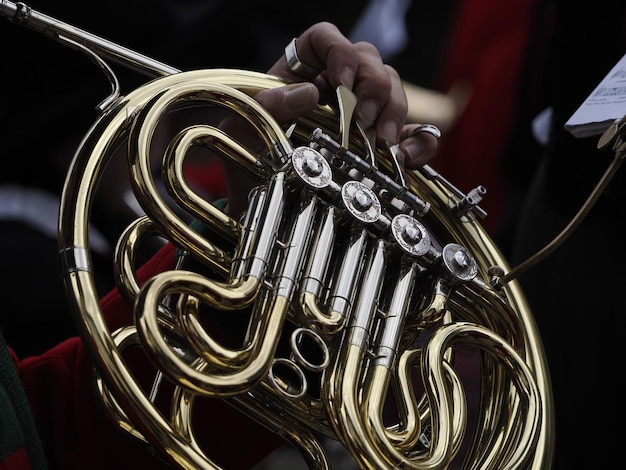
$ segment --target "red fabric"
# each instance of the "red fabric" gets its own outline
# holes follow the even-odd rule
[[[29,460],[25,449],[23,448],[18,450],[4,460],[0,462],[0,470],[26,470],[30,468]]]
[[[155,470],[162,468],[172,468],[137,445],[137,441],[120,431],[106,418],[94,393],[93,367],[88,353],[80,338],[71,338],[42,355],[16,361],[52,469],[73,470],[96,469],[127,469],[148,468]],[[199,412],[205,425],[197,434],[201,443],[207,443],[207,454],[219,464],[229,468],[249,468],[273,450],[282,440],[222,401],[204,399],[197,402],[195,407]],[[116,290],[102,299],[102,306],[112,329],[131,323],[132,311],[121,298]],[[173,259],[173,246],[167,245],[139,271],[140,280],[171,267]]]
[[[465,193],[479,185],[486,186],[487,195],[480,205],[489,215],[481,223],[493,235],[501,218],[503,191],[503,176],[501,170],[501,157],[507,143],[518,104],[518,91],[525,52],[532,24],[532,11],[537,0],[521,0],[513,2],[503,2],[499,0],[460,0],[455,22],[452,27],[453,35],[442,80],[442,89],[446,89],[459,80],[467,82],[472,90],[471,98],[457,123],[442,136],[437,158],[433,161],[432,166]]]
[[[213,199],[218,199],[227,197],[227,185],[221,160],[213,159],[206,162],[189,162],[186,167],[185,172],[185,176],[189,185],[193,188],[199,189],[201,191],[208,191],[208,195]]]

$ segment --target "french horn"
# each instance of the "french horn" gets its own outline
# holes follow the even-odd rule
[[[221,468],[196,435],[195,403],[205,398],[222,400],[294,445],[310,468],[331,468],[325,442],[338,441],[361,468],[443,469],[458,466],[469,469],[543,469],[550,468],[554,442],[551,386],[543,347],[530,309],[516,281],[496,282],[510,267],[480,223],[482,186],[465,195],[430,166],[407,173],[398,167],[394,148],[373,147],[352,115],[354,96],[340,88],[311,114],[283,127],[252,98],[258,91],[285,85],[283,79],[251,71],[219,69],[180,71],[12,2],[1,1],[3,15],[89,54],[107,72],[106,57],[153,76],[150,81],[124,96],[114,92],[76,152],[66,180],[59,220],[59,253],[70,305],[95,363],[95,385],[108,416],[124,431],[180,469]],[[135,196],[144,213],[121,234],[116,251],[116,284],[135,314],[132,323],[112,330],[107,322],[93,278],[89,232],[93,195],[106,168],[119,154],[124,148]],[[246,212],[237,221],[200,193],[186,178],[186,162],[197,148],[240,170],[255,181]],[[177,131],[156,163],[154,136],[172,113],[205,107],[220,116],[215,123],[192,124]],[[137,272],[138,247],[153,236],[175,247],[176,264],[143,280]],[[261,153],[246,146],[223,127],[222,111],[247,122],[264,144]],[[476,400],[469,400],[458,358],[469,353],[478,361]],[[154,365],[154,380],[148,389],[126,360],[127,353],[138,350]],[[237,317],[238,323],[229,343],[214,324]],[[202,422],[201,426],[219,428],[220,422]],[[168,406],[158,404],[166,394]]]

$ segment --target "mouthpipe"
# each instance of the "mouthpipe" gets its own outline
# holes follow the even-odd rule
[[[175,68],[132,50],[119,45],[64,22],[58,20],[33,9],[21,2],[16,3],[0,0],[0,13],[15,23],[27,27],[40,33],[75,50],[82,50],[79,46],[72,44],[72,41],[90,50],[98,55],[151,78],[179,73],[181,70]]]

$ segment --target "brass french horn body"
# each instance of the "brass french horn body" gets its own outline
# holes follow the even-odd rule
[[[501,286],[493,278],[508,269],[507,261],[479,223],[481,187],[466,196],[430,167],[406,173],[397,166],[394,148],[373,147],[352,115],[353,95],[341,88],[310,115],[281,126],[252,98],[257,92],[286,84],[280,78],[242,70],[215,69],[165,73],[126,95],[112,98],[77,150],[66,181],[59,221],[59,250],[68,297],[96,366],[97,389],[110,418],[124,431],[153,448],[177,468],[221,468],[195,436],[194,402],[203,398],[220,399],[274,431],[298,449],[310,468],[330,468],[324,442],[338,441],[361,468],[444,469],[456,465],[469,469],[549,469],[553,447],[552,396],[543,349],[531,312],[515,280]],[[116,283],[135,315],[126,327],[110,329],[93,278],[89,232],[93,195],[108,165],[121,153],[125,154],[134,194],[144,213],[122,233],[116,251]],[[200,153],[242,172],[255,183],[245,212],[238,219],[228,217],[220,204],[207,199],[187,178],[186,165]],[[137,249],[153,236],[175,246],[176,261],[170,268],[144,279],[137,273]],[[154,142],[172,115],[191,109],[216,118],[176,129],[162,153]],[[125,359],[129,351],[141,350],[155,367],[152,388],[143,385]],[[458,358],[470,354],[477,362],[477,393],[469,394]],[[242,121],[263,143],[259,148],[238,139]],[[20,8],[1,2],[14,18]],[[207,417],[201,426],[220,428]],[[170,404],[165,407],[156,404],[166,395]]]

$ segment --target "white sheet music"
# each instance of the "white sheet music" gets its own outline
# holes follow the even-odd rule
[[[587,137],[602,134],[612,123],[626,115],[626,53],[570,118],[565,125],[565,129],[572,133],[576,137]]]

